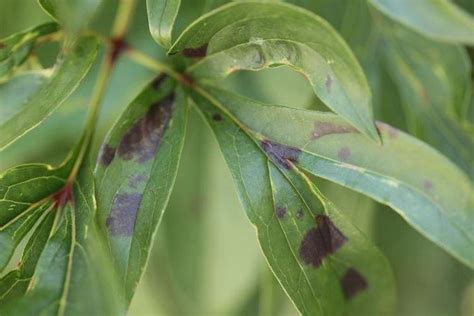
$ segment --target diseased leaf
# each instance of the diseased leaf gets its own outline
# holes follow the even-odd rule
[[[474,45],[474,18],[454,4],[452,1],[444,0],[421,0],[417,1],[407,0],[369,0],[370,3],[383,13],[403,24],[423,34],[436,40]]]
[[[103,0],[70,0],[66,1],[56,0],[38,0],[38,2],[45,12],[60,23],[66,30],[72,33],[76,33],[82,29],[89,21],[93,16]]]
[[[242,98],[218,89],[207,87],[218,103],[223,105],[242,125],[263,140],[268,139],[277,145],[268,149],[284,168],[290,161],[310,173],[340,184],[367,195],[382,203],[390,206],[416,229],[466,265],[474,267],[474,254],[471,250],[474,243],[474,192],[472,183],[456,166],[443,156],[422,142],[384,123],[378,123],[378,129],[383,142],[383,146],[369,141],[341,119],[331,114],[261,104],[251,100]],[[285,150],[286,146],[298,149],[298,157],[294,158],[294,152]]]
[[[58,31],[58,23],[45,23],[11,35],[3,39],[0,39],[0,77],[1,77],[7,74],[14,68],[24,63],[31,52],[38,38]]]
[[[150,32],[154,40],[163,47],[167,48],[171,47],[172,32],[175,22],[180,6],[181,0],[147,0],[147,9]]]
[[[196,102],[214,131],[238,188],[240,199],[250,220],[256,226],[258,238],[271,269],[300,312],[305,315],[341,315],[349,313],[355,315],[373,315],[392,313],[394,301],[394,289],[392,273],[387,261],[379,251],[326,200],[304,174],[293,165],[299,160],[300,149],[280,146],[268,140],[260,140],[248,132],[244,126],[230,114],[220,110],[225,105],[216,99],[211,99],[214,104],[194,93],[192,99]],[[237,96],[235,102],[241,101]]]
[[[186,70],[196,81],[218,80],[238,70],[259,70],[271,67],[286,65],[303,74],[309,81],[316,95],[330,108],[353,124],[356,128],[373,139],[378,139],[372,116],[371,94],[363,72],[349,48],[335,30],[324,20],[310,12],[297,7],[281,3],[238,2],[223,6],[201,17],[185,30],[170,50],[169,54],[180,53],[187,57],[202,59]]]
[[[107,232],[109,245],[122,283],[125,302],[130,302],[148,257],[154,235],[162,217],[175,179],[184,137],[187,117],[187,103],[183,90],[165,76],[160,76],[151,83],[130,105],[109,133],[101,151],[95,173],[98,185],[97,198],[100,222]]]
[[[54,71],[50,78],[39,87],[35,93],[33,93],[26,103],[21,106],[21,110],[15,112],[13,116],[9,117],[4,122],[3,117],[0,127],[0,133],[2,136],[0,140],[0,149],[2,149],[27,132],[36,126],[43,120],[69,96],[76,88],[88,71],[92,64],[96,56],[98,40],[92,36],[86,36],[80,38],[71,50],[64,53],[64,57],[60,57]]]

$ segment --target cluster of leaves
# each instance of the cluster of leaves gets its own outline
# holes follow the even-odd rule
[[[134,2],[123,0],[117,15],[116,31],[109,41],[97,92],[91,102],[91,116],[79,142],[59,168],[41,164],[21,165],[7,170],[0,178],[0,269],[4,270],[23,240],[25,244],[19,264],[0,279],[0,313],[15,315],[45,314],[76,315],[90,314],[111,315],[125,313],[144,270],[154,238],[175,181],[187,124],[188,107],[193,104],[213,131],[232,174],[245,212],[257,231],[258,241],[273,273],[300,313],[305,315],[388,314],[394,310],[395,288],[391,269],[384,255],[319,191],[314,177],[321,177],[364,194],[396,211],[415,229],[469,267],[474,269],[474,202],[472,153],[474,149],[471,96],[470,61],[462,44],[474,45],[474,19],[447,0],[410,2],[395,0],[348,1],[344,9],[356,19],[341,35],[329,23],[312,12],[292,4],[260,1],[215,1],[215,9],[195,20],[173,41],[172,30],[181,5],[179,0],[147,0],[150,31],[155,41],[166,49],[176,67],[157,63],[131,47],[124,41],[124,28]],[[72,94],[93,64],[102,39],[87,30],[86,24],[100,5],[100,0],[77,0],[73,1],[39,0],[40,5],[57,21],[41,25],[0,40],[0,101],[0,149],[7,146],[39,124]],[[256,71],[284,65],[306,77],[316,97],[335,114],[266,104],[223,90],[217,83],[238,70]],[[139,62],[163,72],[150,82],[126,109],[108,133],[96,160],[90,149],[97,110],[110,70],[121,53],[127,53]],[[33,68],[34,49],[44,41],[61,40],[62,46],[55,65],[50,70]],[[443,152],[385,123],[373,121],[373,106],[388,121],[399,116],[402,107],[409,131]],[[388,89],[382,77],[388,71],[400,94],[398,105],[383,104]]]

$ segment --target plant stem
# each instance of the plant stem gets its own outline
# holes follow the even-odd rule
[[[111,43],[109,43],[97,77],[93,95],[90,104],[90,110],[86,122],[85,131],[80,143],[77,157],[68,178],[67,183],[73,182],[78,173],[93,137],[99,108],[107,87],[114,64],[114,52],[117,48]],[[121,0],[116,15],[111,36],[115,39],[122,40],[126,33],[130,24],[134,11],[136,0]]]

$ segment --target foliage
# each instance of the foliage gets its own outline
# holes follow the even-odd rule
[[[169,264],[183,274],[179,283],[192,296],[199,292],[193,281],[197,268],[190,264],[203,255],[202,239],[206,229],[202,219],[184,220],[184,213],[165,214],[182,158],[185,172],[193,178],[185,184],[187,194],[194,189],[217,195],[199,181],[206,172],[200,169],[207,142],[196,122],[196,111],[211,129],[229,169],[245,213],[256,230],[258,242],[271,272],[234,314],[260,313],[275,314],[283,312],[281,287],[301,315],[377,315],[394,314],[397,304],[396,282],[390,261],[346,209],[325,194],[326,180],[366,196],[398,213],[406,223],[469,269],[474,269],[474,165],[474,116],[471,61],[464,45],[474,45],[474,18],[451,1],[339,0],[316,5],[311,1],[207,1],[201,6],[178,0],[146,0],[149,35],[168,55],[158,59],[136,48],[135,38],[127,36],[133,19],[142,15],[134,0],[121,0],[109,36],[96,29],[93,17],[107,6],[98,0],[76,0],[69,2],[38,0],[38,5],[54,20],[31,27],[0,39],[0,149],[4,152],[34,135],[54,112],[85,86],[84,78],[95,77],[93,92],[87,91],[89,108],[85,126],[70,128],[77,136],[76,143],[58,166],[36,163],[20,164],[5,170],[0,179],[0,315],[109,315],[126,314],[149,261],[154,261],[152,246],[156,235],[166,240]],[[256,74],[283,68],[302,75],[308,84],[313,106],[304,109],[257,101]],[[153,73],[110,128],[99,116],[114,74],[125,58]],[[177,300],[176,306],[166,308],[168,313],[188,313],[198,307],[187,308],[183,298],[164,290],[160,295]],[[54,43],[60,46],[51,67],[40,60],[42,46]],[[193,152],[182,154],[185,138],[191,138]],[[126,86],[134,83],[127,77],[119,78]],[[270,83],[272,97],[279,94]],[[164,232],[156,233],[163,220]],[[227,77],[238,79],[229,85]]]

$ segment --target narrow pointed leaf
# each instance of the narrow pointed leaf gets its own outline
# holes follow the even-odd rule
[[[173,28],[180,6],[181,0],[147,0],[147,9],[150,32],[154,40],[163,47],[168,49],[171,45],[172,33]]]
[[[277,148],[272,147],[272,143],[254,138],[238,125],[232,116],[218,109],[207,100],[197,95],[193,95],[193,99],[198,105],[214,131],[237,186],[241,201],[250,220],[255,226],[262,249],[273,272],[302,315],[346,315],[389,314],[393,310],[394,296],[393,276],[387,261],[379,251],[328,201],[321,195],[307,177],[293,166],[293,162],[299,154],[299,150],[295,148],[286,148],[290,160],[281,160]]]
[[[428,1],[422,0],[418,1],[406,0],[369,0],[376,8],[388,16],[421,33],[436,40],[473,45],[474,45],[474,18],[457,6],[452,1],[444,0],[432,0]]]
[[[296,163],[302,168],[313,174],[348,187],[367,195],[397,211],[408,223],[428,238],[443,248],[459,260],[470,267],[474,267],[474,254],[471,250],[474,245],[474,193],[472,183],[453,163],[424,143],[386,124],[378,123],[378,129],[384,145],[375,144],[366,139],[352,127],[339,118],[331,114],[266,105],[213,88],[206,87],[220,104],[224,104],[227,110],[252,132],[283,146],[290,146],[301,150]]]
[[[15,67],[19,66],[24,63],[32,50],[36,41],[41,37],[56,32],[58,29],[58,23],[45,23],[14,34],[0,40],[0,77],[2,77]]]
[[[356,59],[344,41],[326,21],[310,12],[291,5],[279,3],[240,2],[223,6],[203,16],[186,29],[170,50],[171,54],[181,52],[184,56],[202,59],[188,69],[189,74],[198,81],[209,80],[218,80],[238,70],[259,70],[271,67],[286,65],[301,73],[307,78],[315,93],[327,106],[346,119],[359,130],[373,139],[379,139],[372,118],[371,94],[364,74]]]
[[[411,131],[420,133],[431,144],[437,147],[449,158],[464,170],[474,180],[474,166],[472,162],[472,154],[474,150],[474,136],[469,134],[469,130],[458,123],[465,121],[465,115],[471,93],[471,67],[469,58],[464,48],[456,45],[435,42],[419,35],[395,23],[381,23],[386,45],[384,52],[385,63],[399,90],[406,110],[413,119],[409,125]]]
[[[39,87],[37,91],[33,93],[26,103],[21,106],[21,110],[17,112],[7,120],[2,122],[0,126],[0,133],[2,136],[0,140],[0,149],[2,149],[21,136],[36,126],[50,114],[55,109],[74,91],[88,71],[92,64],[96,56],[98,40],[92,36],[86,36],[79,39],[70,52],[66,52],[64,56],[60,58],[51,77]]]
[[[132,102],[109,133],[101,151],[95,172],[98,185],[97,199],[100,221],[107,233],[110,247],[122,283],[125,300],[129,303],[146,264],[154,236],[163,214],[175,179],[184,137],[187,117],[187,102],[183,91],[170,79],[164,76],[160,76],[144,89],[142,93]]]

